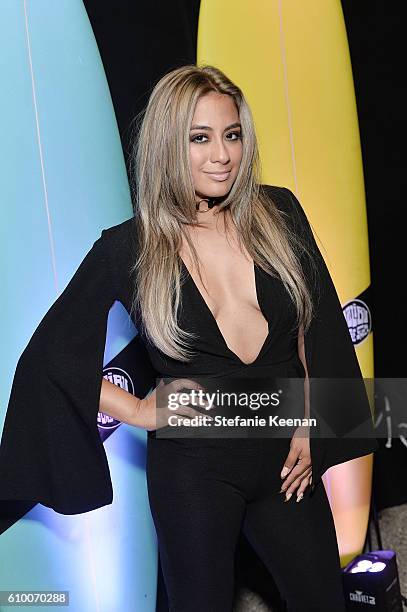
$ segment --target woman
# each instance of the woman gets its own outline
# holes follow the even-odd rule
[[[0,500],[35,500],[64,513],[85,512],[112,502],[112,488],[106,456],[95,424],[98,411],[148,431],[147,464],[148,493],[159,544],[162,565],[171,611],[226,611],[232,608],[235,545],[241,528],[272,574],[290,610],[345,611],[335,527],[321,476],[329,466],[376,450],[375,439],[316,439],[310,429],[299,427],[291,438],[165,437],[170,412],[157,391],[201,388],[199,376],[207,381],[238,378],[250,385],[255,378],[300,377],[304,392],[304,416],[314,412],[309,383],[311,377],[354,378],[360,392],[357,405],[336,391],[330,411],[339,405],[346,432],[371,416],[359,368],[336,291],[299,202],[287,188],[260,185],[257,147],[251,114],[241,90],[216,68],[190,65],[166,74],[153,89],[139,132],[134,163],[134,218],[102,232],[69,284],[38,326],[17,365],[0,450]],[[174,379],[166,388],[161,384],[147,398],[136,398],[101,377],[107,315],[115,299],[123,302],[138,328],[158,377]],[[191,417],[203,413],[209,404],[179,408],[175,414]],[[36,400],[34,413],[29,407],[32,397]]]

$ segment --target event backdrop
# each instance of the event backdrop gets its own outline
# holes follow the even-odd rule
[[[264,182],[291,187],[306,209],[341,299],[364,375],[372,376],[372,338],[368,295],[369,275],[364,190],[357,118],[346,34],[339,0],[314,0],[306,5],[300,2],[225,0],[221,6],[213,0],[165,4],[154,15],[148,2],[122,4],[135,15],[135,22],[121,17],[138,58],[108,54],[101,38],[97,45],[81,0],[60,0],[57,4],[47,0],[5,0],[0,11],[1,56],[9,61],[1,62],[1,87],[13,94],[0,100],[3,131],[1,173],[4,202],[1,246],[4,259],[13,263],[4,273],[6,298],[3,302],[1,357],[4,375],[1,393],[2,419],[17,359],[40,319],[65,286],[102,229],[132,216],[131,203],[116,118],[123,118],[120,96],[111,98],[100,56],[108,68],[115,63],[118,74],[129,61],[124,79],[131,89],[143,73],[144,87],[132,93],[128,112],[145,99],[152,85],[167,69],[195,61],[213,63],[232,77],[244,91],[253,110],[259,139]],[[114,504],[85,515],[65,517],[38,505],[3,535],[0,544],[0,589],[70,589],[72,609],[120,610],[130,602],[140,611],[154,611],[157,562],[155,535],[148,506],[144,469],[145,433],[99,415],[100,434],[104,440],[114,487]],[[343,564],[361,549],[365,535],[371,480],[371,458],[363,458],[330,469],[324,477],[336,523]],[[154,378],[135,330],[122,306],[116,303],[109,314],[104,375],[140,396],[148,391]],[[118,9],[111,15],[105,11],[105,28],[118,48],[126,38],[114,29]],[[101,32],[95,11],[104,4],[85,0],[86,8]],[[151,18],[158,38],[150,38]],[[122,144],[128,136],[122,131]]]

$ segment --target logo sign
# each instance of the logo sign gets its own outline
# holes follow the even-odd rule
[[[346,320],[353,344],[357,345],[364,341],[368,336],[372,329],[372,320],[370,311],[366,303],[359,299],[355,299],[348,302],[342,307],[344,316]]]
[[[363,603],[371,605],[375,605],[376,601],[374,596],[366,594],[363,593],[363,591],[355,590],[355,592],[350,592],[350,600],[356,602]]]
[[[126,371],[117,367],[109,367],[103,370],[103,377],[110,382],[118,386],[128,392],[134,395],[134,387],[132,379]],[[121,423],[121,422],[108,415],[104,414],[103,412],[99,412],[97,418],[97,426],[106,430],[112,430],[118,427]]]

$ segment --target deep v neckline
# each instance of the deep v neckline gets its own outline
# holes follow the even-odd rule
[[[264,350],[270,336],[270,322],[268,318],[265,314],[262,307],[258,277],[258,272],[256,264],[252,262],[255,284],[256,297],[259,308],[268,323],[268,333],[257,355],[253,361],[246,363],[233,351],[229,347],[219,325],[200,290],[196,284],[181,256],[178,254],[182,266],[186,273],[188,279],[202,304],[208,313],[211,321],[212,321],[219,337],[223,345],[230,355],[234,357],[241,365],[248,366],[254,365],[260,358]]]

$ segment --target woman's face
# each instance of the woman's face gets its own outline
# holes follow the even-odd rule
[[[242,150],[241,129],[238,111],[232,97],[228,95],[210,92],[199,99],[196,106],[190,130],[190,161],[195,191],[198,198],[225,196],[230,190],[237,176],[242,156]]]

